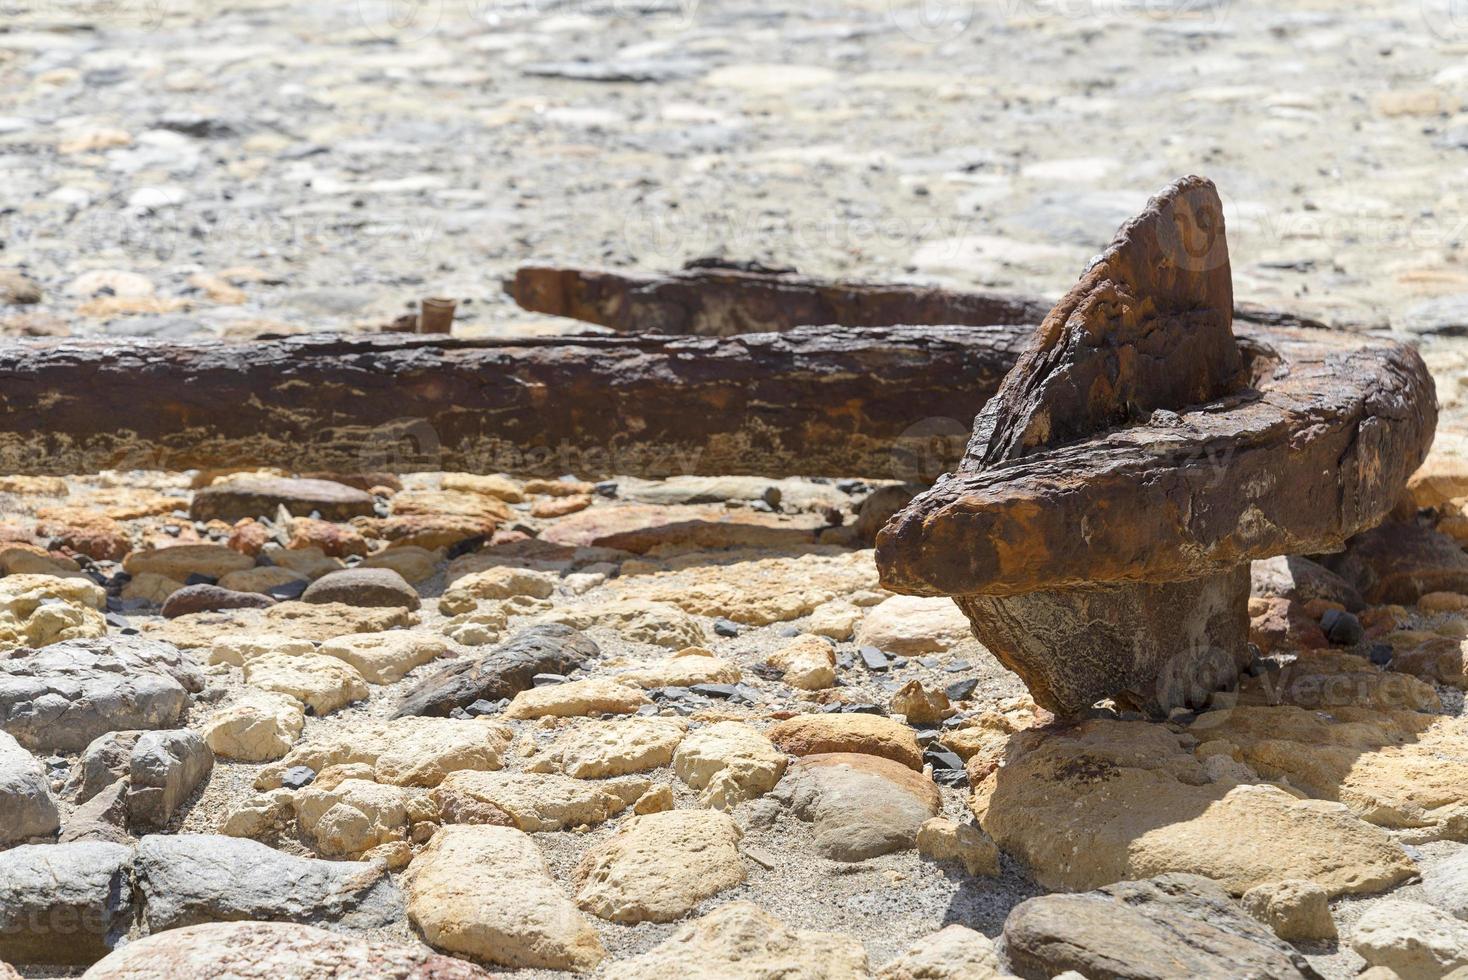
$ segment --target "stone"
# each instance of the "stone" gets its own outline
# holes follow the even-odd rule
[[[472,519],[488,529],[479,533],[491,534],[499,522],[511,519],[512,513],[503,500],[493,495],[449,489],[411,489],[396,494],[392,500],[392,512],[394,516],[457,517]]]
[[[65,788],[66,792],[78,803],[84,802],[128,773],[132,751],[141,735],[141,731],[115,731],[99,736],[87,745]]]
[[[557,772],[576,778],[600,778],[626,775],[669,765],[685,733],[685,724],[675,719],[633,717],[606,721],[584,720],[558,735],[550,745],[532,761],[529,770],[536,772]]]
[[[652,702],[641,689],[622,684],[608,677],[596,677],[587,679],[529,689],[516,694],[504,714],[508,719],[523,719],[548,717],[569,717],[600,714],[629,714]]]
[[[39,284],[29,276],[17,269],[5,268],[0,270],[0,305],[33,305],[41,302],[43,293]]]
[[[303,517],[294,517],[290,525],[290,536],[287,542],[287,550],[319,549],[328,558],[343,558],[351,556],[366,556],[369,550],[367,541],[357,529],[351,526]]]
[[[795,929],[748,901],[736,901],[722,906],[707,915],[678,926],[667,939],[647,953],[611,963],[604,972],[607,980],[835,980],[864,980],[870,975],[866,953],[861,942],[850,935]],[[925,980],[931,974],[919,974]]]
[[[820,606],[811,615],[808,625],[809,632],[818,636],[823,636],[843,642],[852,640],[863,615],[862,611],[854,605],[838,602],[831,602]]]
[[[300,639],[322,642],[349,634],[379,632],[395,628],[416,625],[417,620],[408,609],[399,607],[359,607],[337,602],[319,604],[299,602],[285,602],[265,611],[262,621],[271,631],[287,633]]]
[[[680,651],[667,659],[644,663],[619,671],[612,677],[619,682],[647,689],[667,687],[692,687],[698,684],[736,684],[742,680],[742,670],[732,662],[715,656],[708,650],[698,647],[690,647]]]
[[[124,570],[131,575],[154,573],[183,583],[192,575],[201,575],[214,579],[218,579],[232,572],[248,569],[255,565],[254,559],[222,545],[208,544],[183,544],[129,553],[123,563]]]
[[[275,566],[260,566],[228,573],[220,578],[216,587],[240,593],[251,593],[266,594],[274,589],[307,581],[308,575],[291,567]]]
[[[394,607],[415,610],[419,608],[421,601],[415,589],[397,572],[386,568],[354,568],[330,573],[313,582],[302,595],[302,600],[309,603],[337,603],[359,607]]]
[[[609,602],[558,609],[539,618],[539,622],[558,623],[580,630],[604,629],[616,634],[626,641],[649,644],[677,650],[702,644],[705,638],[703,627],[677,607],[666,603],[641,600],[615,600]]]
[[[243,667],[245,682],[261,690],[291,696],[301,701],[316,715],[323,716],[354,702],[368,699],[369,690],[365,680],[356,669],[337,658],[313,653],[296,656],[269,654],[247,660]]]
[[[444,490],[480,494],[497,498],[507,503],[521,503],[525,498],[521,486],[514,479],[502,474],[444,473],[441,479],[441,485]]]
[[[812,613],[837,599],[877,586],[877,578],[869,552],[856,551],[833,556],[811,555],[734,561],[724,566],[706,561],[665,573],[623,577],[611,583],[611,588],[629,599],[639,599],[674,605],[689,614],[724,618],[743,625],[762,626],[794,620]]]
[[[1438,861],[1424,866],[1422,874],[1423,880],[1422,884],[1423,892],[1429,902],[1460,919],[1468,921],[1468,850],[1464,850]]]
[[[891,712],[904,716],[910,725],[938,725],[955,713],[945,692],[940,690],[928,691],[919,680],[913,679],[894,692],[890,704]]]
[[[816,514],[788,515],[769,514],[745,508],[737,509],[709,506],[668,506],[622,503],[588,509],[560,520],[541,535],[544,540],[563,545],[613,548],[638,554],[659,550],[710,551],[720,549],[777,549],[814,543],[817,531],[825,525],[824,518]]]
[[[1389,523],[1352,537],[1343,553],[1327,556],[1324,560],[1327,567],[1355,586],[1366,602],[1375,605],[1394,603],[1410,605],[1426,594],[1439,591],[1468,592],[1468,556],[1453,538],[1417,524]]]
[[[242,519],[233,525],[226,543],[229,548],[248,556],[257,557],[272,539],[272,529],[253,519]]]
[[[1302,603],[1315,599],[1322,599],[1340,604],[1350,611],[1360,611],[1365,605],[1363,598],[1354,586],[1322,565],[1301,556],[1277,556],[1271,559],[1251,562],[1251,595],[1287,599]]]
[[[526,629],[482,656],[462,657],[416,684],[406,692],[395,713],[398,718],[424,715],[446,717],[456,708],[465,708],[479,699],[491,702],[513,697],[531,688],[533,676],[543,673],[566,674],[584,666],[601,652],[594,642],[570,627],[557,624],[547,624]]]
[[[121,595],[124,600],[137,600],[146,602],[152,605],[162,605],[167,598],[175,592],[185,587],[183,583],[156,573],[145,572],[131,578],[123,589]]]
[[[129,787],[126,796],[130,829],[157,830],[167,825],[175,813],[209,777],[214,765],[214,754],[199,733],[187,730],[143,732],[134,746],[129,759]]]
[[[834,686],[836,679],[836,658],[832,645],[820,637],[806,635],[782,646],[767,658],[766,664],[782,673],[781,679],[787,684],[798,689],[811,691],[820,690]]]
[[[1241,896],[1241,903],[1247,912],[1266,925],[1281,939],[1291,942],[1305,942],[1335,940],[1338,934],[1330,913],[1328,895],[1322,887],[1312,882],[1297,880],[1285,880],[1256,885]]]
[[[920,772],[923,766],[922,754],[912,729],[885,717],[863,713],[803,715],[780,722],[769,730],[769,737],[777,747],[789,754],[800,756],[828,753],[862,753],[893,760]]]
[[[892,654],[911,656],[946,652],[962,646],[974,646],[974,641],[969,622],[962,612],[951,600],[910,596],[893,596],[868,611],[856,630],[855,642],[861,646],[872,646]]]
[[[45,767],[11,736],[0,730],[0,847],[23,842],[33,838],[50,837],[59,830],[60,819]]]
[[[1234,895],[1266,882],[1293,879],[1313,881],[1332,895],[1375,893],[1416,874],[1415,862],[1381,829],[1360,821],[1342,803],[1298,798],[1271,784],[1239,781],[1238,776],[1260,779],[1250,771],[1221,766],[1213,770],[1186,748],[1205,733],[1184,736],[1150,723],[1096,719],[1059,731],[1033,729],[1008,738],[1003,765],[974,780],[975,790],[970,805],[980,825],[1002,850],[1027,864],[1038,883],[1048,889],[1081,890],[1165,872],[1185,872],[1213,878]],[[983,755],[969,760],[971,775]]]
[[[925,821],[919,829],[916,839],[917,850],[924,856],[937,861],[954,861],[962,863],[969,875],[986,875],[996,877],[1000,874],[999,853],[997,846],[977,828],[967,824],[960,824],[942,817],[934,817]]]
[[[1408,480],[1405,495],[1414,508],[1439,508],[1455,499],[1468,495],[1468,439],[1456,432],[1439,431],[1428,456]]]
[[[1319,977],[1302,956],[1241,910],[1216,883],[1195,875],[1169,874],[1150,880],[1122,882],[1082,894],[1048,895],[1024,901],[1011,911],[1004,925],[1005,944],[1012,968],[1022,977],[1051,977],[1070,969],[1087,977],[1154,978],[1182,976],[1226,980],[1243,976],[1289,980]]]
[[[170,930],[136,940],[92,966],[88,980],[146,980],[158,977],[227,977],[237,980],[335,980],[348,977],[400,980],[489,980],[489,973],[463,960],[431,953],[420,946],[398,946],[297,923],[244,921],[211,923]]]
[[[294,790],[281,788],[250,797],[228,812],[220,826],[220,833],[231,837],[256,838],[273,837],[295,829],[295,809]]]
[[[592,504],[594,498],[589,493],[572,496],[538,500],[531,506],[531,517],[543,519],[552,519],[561,517],[584,510]]]
[[[204,721],[202,729],[207,744],[217,757],[233,761],[257,763],[272,761],[284,756],[300,736],[304,725],[304,707],[298,699],[287,695],[260,690],[245,692],[232,704],[216,711]]]
[[[357,764],[370,767],[372,778],[379,782],[407,786],[430,787],[438,785],[448,774],[462,770],[498,770],[503,764],[503,757],[513,735],[509,727],[482,720],[464,720],[444,718],[409,718],[386,721],[355,722],[316,734],[295,746],[285,758],[262,769],[256,779],[256,790],[276,789],[289,769],[304,766],[319,774],[328,767]]]
[[[791,766],[773,793],[801,820],[812,823],[816,848],[823,856],[840,861],[858,861],[914,847],[922,825],[941,811],[941,798],[934,782],[891,759],[857,753],[832,752],[809,755]]]
[[[446,639],[429,634],[405,631],[386,631],[376,633],[352,634],[322,643],[318,652],[322,655],[335,657],[354,667],[369,682],[375,684],[389,684],[400,680],[415,668],[454,653]]]
[[[954,922],[933,934],[921,939],[876,972],[876,980],[1000,980],[1007,975],[1001,966],[993,944],[985,935]]]
[[[1286,598],[1253,597],[1249,599],[1247,608],[1250,616],[1249,639],[1263,653],[1319,649],[1327,646],[1329,642],[1316,619],[1310,616],[1301,603]]]
[[[50,538],[53,547],[63,548],[99,561],[121,561],[132,549],[132,541],[127,529],[116,520],[97,514],[73,514],[48,516],[43,513],[37,513],[42,519],[37,526],[38,533]]]
[[[485,570],[468,574],[452,580],[438,604],[439,611],[446,615],[456,615],[474,610],[480,600],[503,599],[521,596],[544,599],[552,594],[556,579],[554,575],[544,572],[507,566],[499,566]]]
[[[0,574],[7,576],[20,574],[47,575],[57,577],[81,577],[79,564],[73,559],[52,554],[37,546],[16,543],[0,546]]]
[[[198,584],[180,588],[171,592],[163,603],[161,614],[168,619],[195,613],[234,609],[257,609],[266,608],[275,604],[274,598],[251,591],[237,591],[216,585]]]
[[[722,721],[694,731],[685,736],[674,755],[673,768],[680,779],[694,790],[701,790],[700,804],[713,809],[728,810],[740,803],[758,798],[774,788],[786,771],[787,758],[767,737],[750,726],[737,721]]]
[[[264,515],[273,516],[281,506],[292,514],[309,515],[316,511],[322,520],[345,521],[355,517],[370,517],[374,515],[374,498],[364,491],[327,480],[256,476],[230,478],[196,491],[189,507],[190,518],[197,521],[221,520],[230,522]]]
[[[414,796],[404,787],[379,783],[359,778],[348,778],[331,787],[323,787],[319,781],[297,792],[294,802],[299,830],[316,850],[324,856],[357,858],[383,845],[407,841],[412,823],[433,815],[432,806],[425,798]]]
[[[389,925],[403,915],[403,898],[379,864],[319,860],[293,856],[251,840],[211,834],[148,835],[139,842],[135,858],[135,876],[143,897],[143,919],[152,933],[208,922],[244,920],[337,924],[356,929],[372,929]]]
[[[66,821],[57,840],[62,844],[80,841],[100,841],[131,846],[135,840],[128,831],[129,819],[127,793],[130,781],[124,777],[116,780],[95,793],[75,807]]]
[[[856,528],[859,540],[868,546],[875,542],[877,534],[888,521],[908,504],[920,487],[912,484],[893,484],[877,488],[862,500],[857,515]]]
[[[594,967],[607,956],[594,927],[559,890],[540,851],[529,836],[513,828],[485,826],[455,826],[442,828],[413,862],[403,880],[409,917],[431,946],[503,966],[584,971]]]
[[[725,813],[709,810],[678,810],[632,817],[624,822],[612,836],[589,848],[572,874],[576,904],[602,918],[626,924],[673,921],[690,912],[699,902],[745,881],[745,868],[737,847],[741,834],[735,822]]]
[[[1403,980],[1438,980],[1468,965],[1468,924],[1444,911],[1427,904],[1399,899],[1389,899],[1370,907],[1357,922],[1350,939],[1351,948],[1371,966],[1388,968]]]
[[[480,607],[476,611],[455,616],[439,628],[442,635],[463,646],[481,646],[498,643],[508,627],[510,615],[509,603],[491,603]]]
[[[203,690],[203,676],[196,665],[172,645],[143,637],[117,636],[104,639],[67,640],[0,661],[0,727],[31,751],[80,751],[97,737],[113,731],[173,728],[182,720],[189,704],[189,694]]]
[[[309,655],[316,652],[316,645],[308,640],[297,639],[278,633],[248,633],[221,637],[212,644],[208,658],[208,664],[228,664],[242,667],[247,660],[266,655],[296,656]]]
[[[443,555],[442,551],[407,545],[397,545],[385,549],[365,558],[357,567],[362,568],[383,568],[395,571],[407,581],[416,584],[431,578],[436,574]]]
[[[23,965],[85,966],[94,962],[125,942],[136,911],[130,882],[133,859],[132,849],[118,844],[86,841],[63,844],[25,844],[0,852],[0,960]]]
[[[86,579],[29,574],[12,574],[0,579],[0,654],[18,648],[39,648],[64,641],[80,640],[105,635],[106,624],[100,611],[105,603],[105,595],[98,586]]]
[[[599,824],[631,807],[650,787],[648,780],[633,778],[593,781],[546,773],[476,772],[464,771],[450,774],[431,793],[446,823],[502,823],[528,833],[555,831]]]
[[[1244,704],[1213,717],[1205,713],[1190,731],[1202,741],[1195,753],[1206,765],[1213,756],[1240,762],[1264,776],[1287,779],[1289,786],[1319,799],[1339,801],[1360,819],[1383,827],[1414,830],[1419,835],[1465,839],[1468,829],[1468,720],[1400,709],[1402,693],[1413,679],[1385,674],[1320,674],[1330,712],[1321,711],[1319,704],[1267,707]],[[1326,684],[1333,682],[1350,693],[1377,676],[1389,682],[1382,691],[1354,697],[1335,694]],[[1353,700],[1380,703],[1382,708],[1354,706]],[[1410,704],[1414,708],[1430,708],[1421,701]]]

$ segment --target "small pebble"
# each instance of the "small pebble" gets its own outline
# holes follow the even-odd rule
[[[951,702],[965,700],[972,696],[978,682],[976,678],[968,678],[945,686],[945,693]]]
[[[316,772],[308,766],[296,766],[288,769],[282,776],[282,787],[290,789],[300,789],[312,783],[316,776]]]

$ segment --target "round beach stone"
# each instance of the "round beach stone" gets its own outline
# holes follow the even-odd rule
[[[353,607],[418,609],[421,601],[416,591],[398,572],[385,568],[355,568],[330,573],[318,579],[307,588],[301,598],[308,603],[341,603]]]

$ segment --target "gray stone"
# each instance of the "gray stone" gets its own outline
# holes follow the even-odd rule
[[[87,965],[106,955],[124,939],[134,920],[133,890],[131,886],[132,849],[118,844],[95,842],[24,845],[0,853],[0,960],[21,965]]]
[[[357,516],[370,517],[374,512],[374,498],[363,490],[330,480],[251,476],[236,478],[196,491],[190,506],[190,518],[204,521],[216,519],[232,522],[242,519],[274,514],[283,505],[293,516],[306,516],[316,511],[327,521],[345,521]]]
[[[1195,875],[1168,874],[1149,880],[1116,883],[1092,892],[1048,895],[1030,899],[1013,908],[1003,927],[1011,968],[1022,978],[1050,978],[1065,971],[1120,980],[1167,980],[1183,976],[1199,980],[1232,980],[1245,976],[1262,980],[1318,980],[1318,975],[1300,954],[1245,912],[1215,881]]]
[[[138,731],[116,731],[99,736],[86,747],[65,788],[65,792],[78,804],[84,803],[128,773],[132,751],[142,733]]]
[[[1463,968],[1468,967],[1468,925],[1438,908],[1424,903],[1390,898],[1374,905],[1357,921],[1351,937],[1351,948],[1373,967],[1385,967],[1402,980],[1433,980],[1461,976]]]
[[[1422,873],[1423,891],[1428,901],[1458,918],[1468,920],[1468,850],[1462,850],[1444,860],[1424,865]]]
[[[130,829],[161,829],[212,771],[215,756],[200,734],[188,730],[146,732],[141,735],[130,756],[127,801]]]
[[[1316,598],[1339,603],[1352,611],[1358,611],[1366,606],[1360,594],[1353,585],[1321,564],[1300,556],[1279,556],[1266,560],[1251,562],[1251,595],[1283,598],[1304,603]]]
[[[0,732],[0,846],[54,834],[59,828],[60,818],[43,765],[7,733]]]
[[[1402,329],[1415,334],[1449,336],[1468,336],[1468,294],[1459,293],[1435,298],[1418,303],[1407,309],[1399,324]]]
[[[315,603],[339,603],[360,607],[388,607],[415,610],[420,607],[420,599],[415,589],[396,571],[386,568],[353,568],[329,573],[316,580],[301,595],[303,601]]]
[[[904,764],[865,753],[824,753],[806,756],[790,767],[771,795],[785,803],[796,817],[813,823],[816,847],[824,856],[840,861],[857,861],[914,847],[922,824],[941,811],[941,798],[933,782]]]
[[[59,836],[60,843],[80,841],[99,841],[131,845],[133,840],[128,831],[128,780],[124,776],[93,795],[84,803],[76,807],[67,819]]]
[[[0,726],[30,750],[80,751],[98,736],[117,730],[172,728],[182,720],[188,705],[188,693],[202,691],[204,678],[198,666],[171,644],[138,636],[110,636],[103,638],[64,641],[33,651],[16,651],[0,663]]]
[[[545,624],[527,629],[480,657],[464,657],[420,682],[408,691],[394,717],[425,716],[448,717],[454,709],[467,707],[480,699],[491,703],[532,688],[534,675],[545,673],[567,674],[599,655],[599,649],[593,641],[571,627],[561,624]]]
[[[150,931],[157,932],[206,922],[243,920],[284,921],[316,924],[333,923],[352,928],[371,929],[389,925],[403,916],[403,899],[381,863],[319,860],[290,855],[253,840],[210,834],[144,836],[136,852],[136,877],[144,898],[143,916]]]

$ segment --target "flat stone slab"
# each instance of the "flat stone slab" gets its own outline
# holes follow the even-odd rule
[[[203,689],[203,674],[193,662],[171,644],[141,637],[111,636],[104,638],[66,641],[0,661],[0,727],[31,750],[81,751],[97,736],[123,729],[157,729],[177,727],[188,706],[189,694]]]
[[[318,511],[322,520],[347,521],[354,517],[371,517],[374,513],[374,498],[365,491],[329,480],[249,476],[233,478],[196,491],[190,506],[190,517],[195,521],[222,520],[230,522],[264,515],[274,517],[278,507],[284,506],[292,515],[304,517]]]
[[[143,917],[150,931],[157,932],[206,922],[243,920],[333,923],[358,930],[385,927],[403,916],[403,899],[380,863],[333,861],[296,857],[252,840],[210,834],[149,835],[141,839],[136,852],[136,878],[144,898]]]
[[[1214,882],[1198,876],[1171,873],[1152,880],[1118,883],[1090,893],[1049,895],[1027,900],[1013,909],[1003,925],[1010,963],[1021,978],[1045,980],[1071,969],[1085,976],[1138,980],[1171,977],[1229,980],[1246,976],[1263,980],[1319,980],[1305,958],[1246,913]]]

